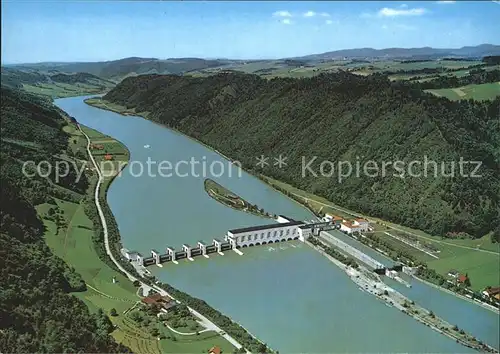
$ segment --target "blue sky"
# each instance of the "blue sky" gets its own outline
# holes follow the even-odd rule
[[[499,44],[500,32],[500,1],[436,1],[418,2],[414,1],[366,2],[239,2],[233,1],[219,2],[77,1],[32,1],[11,0],[2,2],[1,63],[56,61],[91,61],[110,60],[133,56],[165,58],[178,57],[228,58],[245,59],[279,58],[317,53],[341,49],[365,47],[381,48],[394,47],[457,47],[486,43]]]

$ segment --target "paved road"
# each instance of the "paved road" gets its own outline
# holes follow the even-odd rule
[[[120,263],[116,259],[110,249],[107,225],[106,220],[99,201],[99,195],[100,187],[104,179],[104,178],[91,152],[90,145],[91,147],[91,141],[89,137],[81,128],[78,123],[78,127],[87,140],[87,152],[99,177],[95,191],[95,202],[100,218],[104,233],[104,238],[106,253],[121,272],[127,276],[129,280],[133,282],[138,280],[144,288],[151,287],[163,296],[168,296],[175,300],[176,299],[163,289],[154,285],[150,286],[135,277],[122,267]],[[210,326],[210,328],[219,333],[225,333],[221,334],[225,339],[238,349],[239,349],[243,346],[233,338],[223,331],[217,325],[201,314],[188,306],[189,311],[204,323]]]

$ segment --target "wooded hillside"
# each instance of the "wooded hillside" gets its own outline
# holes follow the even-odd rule
[[[144,112],[151,112],[147,117],[192,136],[243,163],[244,167],[258,171],[324,197],[346,207],[439,235],[451,235],[456,232],[465,232],[475,237],[480,237],[495,229],[500,234],[500,163],[500,97],[493,102],[454,102],[425,93],[418,88],[403,82],[392,83],[384,76],[375,74],[368,77],[361,77],[342,72],[305,79],[279,78],[265,81],[257,76],[232,73],[203,78],[151,75],[128,78],[107,94],[104,99]],[[393,169],[384,177],[352,176],[339,183],[336,173],[331,177],[302,176],[302,156],[308,161],[316,155],[317,159],[311,166],[314,171],[319,171],[319,161],[350,161],[354,167],[357,160],[363,163],[371,159],[381,165],[383,161],[423,161],[425,157],[438,163],[438,176],[434,177],[433,167],[427,177],[393,177]],[[480,178],[441,177],[441,162],[447,162],[445,173],[451,170],[450,161],[459,161],[460,157],[468,161],[481,161]],[[259,155],[271,156],[271,165],[261,170],[254,166]],[[287,156],[288,167],[280,169],[272,166],[272,157]],[[469,174],[474,166],[466,165],[464,173]]]
[[[58,110],[49,102],[35,96],[2,87],[2,107],[1,195],[0,226],[0,352],[6,353],[61,352],[122,352],[128,349],[115,343],[109,333],[114,329],[109,319],[102,311],[91,315],[86,305],[68,292],[85,290],[86,286],[79,274],[51,253],[44,241],[44,225],[35,211],[35,205],[45,202],[51,202],[53,196],[67,200],[79,199],[89,184],[84,177],[76,184],[74,174],[57,182],[53,173],[46,178],[41,177],[29,178],[22,173],[22,162],[31,160],[37,162],[44,160],[54,164],[61,156],[70,154],[68,147],[68,135],[62,131],[65,121]]]

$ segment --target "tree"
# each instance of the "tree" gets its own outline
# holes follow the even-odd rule
[[[118,315],[118,314],[115,308],[111,308],[110,313],[110,315],[114,317]]]
[[[135,287],[139,287],[140,286],[140,282],[138,280],[134,280],[133,284]]]
[[[469,278],[467,273],[466,273],[464,282],[464,286],[466,287],[470,287],[471,285],[470,278]]]

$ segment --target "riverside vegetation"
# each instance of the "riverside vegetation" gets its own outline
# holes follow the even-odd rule
[[[276,218],[276,215],[271,215],[267,212],[265,212],[263,208],[259,208],[258,205],[254,205],[248,202],[242,198],[216,182],[214,180],[207,178],[204,182],[204,188],[208,195],[219,202],[234,209],[247,212],[258,216],[272,218]]]
[[[217,345],[229,353],[233,347],[215,332],[209,331],[188,339],[171,331],[157,321],[135,321],[138,309],[126,315],[138,300],[135,285],[119,272],[106,254],[103,241],[103,232],[93,199],[93,193],[97,180],[94,171],[85,172],[79,181],[73,171],[67,176],[58,180],[53,171],[46,177],[35,176],[29,179],[21,172],[24,161],[49,161],[53,167],[57,162],[68,161],[78,165],[86,163],[86,140],[74,125],[74,121],[53,105],[49,100],[20,91],[2,87],[2,133],[1,172],[2,194],[0,247],[2,288],[0,292],[0,313],[2,320],[0,328],[0,352],[127,352],[131,350],[143,353],[176,352],[200,352]],[[247,334],[245,330],[203,302],[168,286],[162,285],[180,297],[189,301],[201,312],[212,318],[223,328],[232,334],[236,331],[242,343],[249,348],[268,348]],[[128,153],[118,142],[86,127],[81,127],[93,142],[105,145],[104,152],[94,154],[98,162],[109,147],[117,158],[128,160]],[[110,209],[105,202],[107,189],[113,178],[105,179],[100,196],[107,222],[113,252],[118,258],[120,247],[118,229]],[[130,264],[124,261],[124,265],[130,268]]]
[[[488,234],[496,242],[500,236],[500,176],[496,173],[500,159],[500,124],[498,118],[500,98],[484,102],[467,101],[453,102],[424,92],[410,83],[389,81],[385,76],[376,74],[364,78],[343,72],[306,79],[278,79],[266,80],[254,75],[222,74],[205,78],[147,75],[126,79],[102,98],[107,101],[189,135],[227,155],[242,162],[245,169],[261,173],[360,212],[445,237],[452,237],[459,233],[471,238],[478,238]],[[481,178],[471,178],[434,176],[432,169],[427,177],[414,178],[374,177],[347,178],[339,184],[335,177],[317,177],[309,173],[302,177],[301,156],[318,158],[309,166],[318,173],[320,161],[350,161],[354,167],[358,155],[365,161],[423,160],[424,156],[439,163],[447,161],[482,161]],[[256,170],[255,156],[274,156],[278,152],[288,157],[288,166],[281,169],[271,166]],[[470,173],[471,164],[464,171]],[[450,164],[444,172],[450,173]]]
[[[109,334],[113,329],[112,323],[102,310],[91,314],[84,302],[68,293],[86,290],[86,285],[78,273],[50,251],[44,241],[45,227],[35,208],[39,204],[48,203],[53,205],[52,219],[60,225],[64,211],[56,208],[56,199],[79,203],[89,183],[84,176],[77,184],[74,172],[57,182],[54,172],[45,177],[26,178],[21,171],[22,162],[30,160],[37,162],[48,161],[53,164],[65,158],[77,158],[68,146],[68,136],[62,129],[67,124],[58,110],[47,101],[35,96],[2,87],[2,116],[1,187],[2,200],[1,211],[0,258],[2,262],[0,273],[2,286],[0,290],[0,352],[127,352],[128,348],[113,341]]]

